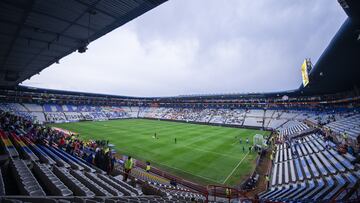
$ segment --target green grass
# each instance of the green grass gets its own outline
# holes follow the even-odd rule
[[[255,161],[257,154],[253,152],[248,153],[248,148],[252,141],[252,137],[256,134],[269,134],[269,132],[256,130],[213,126],[154,120],[138,119],[132,119],[128,120],[119,120],[92,122],[93,121],[86,122],[55,124],[50,125],[80,133],[80,138],[85,140],[92,139],[104,139],[115,145],[118,153],[123,154],[130,155],[140,160],[146,161],[150,161],[152,165],[179,176],[201,184],[223,184],[232,186],[237,184],[245,177],[252,173],[255,167]],[[159,139],[153,139],[155,131]],[[249,138],[250,144],[245,143],[246,138]],[[243,143],[238,143],[241,136]],[[173,143],[176,136],[177,144]],[[246,149],[243,153],[243,145]]]

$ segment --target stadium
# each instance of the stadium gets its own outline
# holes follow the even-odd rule
[[[107,202],[309,202],[360,202],[360,2],[356,0],[338,0],[338,6],[346,13],[347,18],[314,65],[306,58],[301,65],[302,82],[297,89],[264,93],[201,94],[173,96],[128,96],[32,87],[20,84],[75,52],[86,54],[89,44],[140,16],[150,11],[156,13],[157,7],[169,2],[165,0],[97,0],[91,1],[73,0],[30,1],[1,0],[0,5],[0,65],[0,202]]]

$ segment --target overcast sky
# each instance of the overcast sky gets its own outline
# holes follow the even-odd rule
[[[297,89],[301,83],[300,66],[305,58],[311,58],[314,65],[346,18],[346,15],[336,0],[174,0],[170,0],[101,38],[91,43],[88,50],[85,54],[74,53],[60,60],[60,64],[56,64],[49,67],[21,84],[30,86],[55,89],[133,96],[171,96],[193,94],[264,92]]]

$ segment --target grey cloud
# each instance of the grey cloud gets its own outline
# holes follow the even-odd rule
[[[295,89],[301,84],[300,66],[304,58],[312,58],[315,63],[345,19],[346,15],[336,1],[320,0],[300,0],[296,1],[282,0],[171,0],[96,41],[91,44],[88,51],[82,55],[75,53],[61,60],[61,64],[52,66],[42,72],[39,76],[35,76],[23,84],[49,88],[127,95],[144,96],[170,96],[182,94],[250,92],[258,92]]]

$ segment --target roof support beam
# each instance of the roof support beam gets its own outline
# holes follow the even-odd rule
[[[28,61],[24,67],[25,68],[27,68],[38,56],[42,54],[42,52],[46,50],[48,48],[45,48],[41,50],[37,53],[37,55],[32,58],[32,59]],[[58,58],[54,58],[54,60],[49,62],[48,66],[52,64],[56,61],[65,56],[71,53],[78,48],[75,48],[75,49],[68,52]],[[61,35],[67,31],[67,30],[73,26],[73,23],[71,23],[64,29],[60,32],[60,36]],[[77,17],[74,21],[75,22],[81,18],[86,14],[89,14],[88,10],[85,10],[82,14]],[[102,0],[98,0],[92,5],[94,6]],[[40,68],[42,69],[38,71],[40,72],[43,68]],[[79,43],[79,47],[81,44],[82,43]],[[51,43],[55,42],[54,41],[50,42]]]
[[[117,19],[117,17],[108,12],[101,9],[95,7],[95,5],[99,2],[95,2],[97,3],[92,5],[91,4],[85,3],[81,1],[77,0],[75,0],[76,2],[83,5],[96,10],[97,11],[103,13],[105,15],[112,17],[113,19]]]
[[[39,11],[33,9],[31,12],[34,13],[46,16],[46,17],[53,18],[60,21],[63,21],[70,24],[71,22],[74,25],[76,25],[85,29],[88,29],[94,32],[96,31],[96,30],[80,24],[75,22],[72,22],[62,18],[56,17],[58,16],[50,15],[50,14]],[[25,9],[25,7],[21,5],[15,3],[14,1],[4,0],[4,4],[5,3],[12,6],[22,9]]]
[[[84,39],[77,38],[67,35],[63,34],[61,35],[58,33],[51,31],[43,29],[40,29],[36,27],[31,26],[24,24],[23,23],[23,28],[32,29],[30,30],[35,30],[39,29],[39,32],[41,32],[49,34],[54,35],[54,37],[60,36],[61,37],[69,39],[73,41],[78,42],[82,41]],[[20,24],[9,20],[1,19],[0,18],[0,22],[2,22],[8,24],[19,26],[21,26]]]
[[[9,47],[7,53],[6,53],[4,62],[0,65],[1,69],[2,69],[6,68],[4,67],[7,61],[7,59],[13,49],[15,42],[17,39],[21,30],[22,29],[25,22],[35,2],[35,0],[29,0],[27,5],[27,9],[25,10],[24,11],[21,21],[18,26],[16,32],[15,36],[12,39]]]

